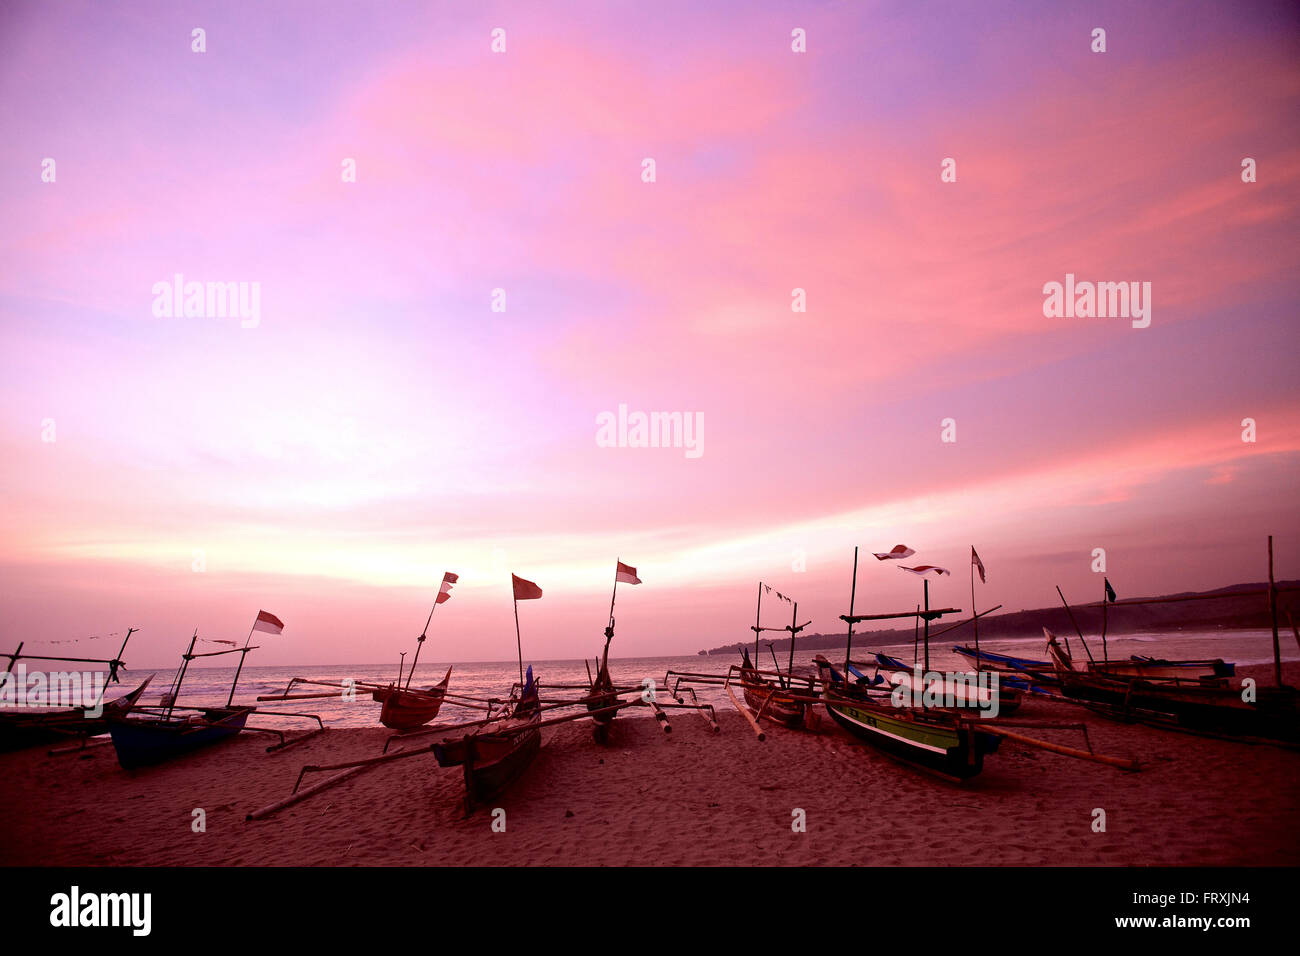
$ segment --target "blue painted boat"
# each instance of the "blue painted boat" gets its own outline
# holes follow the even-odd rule
[[[204,710],[192,716],[125,717],[109,721],[109,731],[121,766],[127,770],[164,762],[237,735],[243,730],[248,717],[256,709],[251,707],[230,707]]]
[[[1029,689],[1027,684],[1014,678],[1004,678],[998,675],[995,689],[971,687],[965,678],[944,681],[944,691],[952,693],[957,699],[957,706],[987,709],[991,706],[991,694],[997,694],[998,712],[1002,714],[1014,713],[1022,702],[1021,691]],[[913,674],[915,668],[892,656],[877,652],[875,656],[879,667],[886,669],[901,677],[900,683],[915,689]],[[976,674],[969,674],[969,678],[975,678]]]
[[[1120,678],[1173,679],[1184,681],[1222,680],[1235,675],[1235,664],[1219,659],[1173,660],[1131,655],[1128,660],[1088,661],[1085,666],[1088,672]],[[981,649],[977,657],[973,649],[963,646],[954,646],[955,652],[975,662],[977,667],[1000,666],[1029,673],[1045,684],[1060,683],[1053,678],[1055,667],[1050,661],[1040,661],[998,654]]]

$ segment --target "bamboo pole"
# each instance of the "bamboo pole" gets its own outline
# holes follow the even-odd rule
[[[290,796],[247,814],[245,820],[249,821],[260,820],[290,806],[300,802],[319,792],[334,786],[341,782],[365,771],[369,767],[363,766],[352,768],[318,783],[302,791],[296,791]]]
[[[1076,630],[1090,662],[1093,662],[1093,658],[1084,638],[1070,606],[1064,597],[1058,584],[1056,587],[1061,600],[1066,609],[1072,624],[1075,626]]]
[[[723,686],[733,705],[737,709],[750,725],[756,734],[759,741],[763,742],[766,738],[765,734],[756,721],[746,708],[741,706],[734,693],[728,680]]]
[[[973,624],[976,655],[978,660],[979,655],[978,612],[975,598],[974,575],[976,551],[972,545],[972,557],[969,570],[972,612],[973,616],[971,620]]]
[[[1023,744],[1063,755],[1105,764],[1129,771],[1137,771],[1141,768],[1136,760],[1096,754],[1022,735],[993,726],[981,726],[977,728],[977,732],[987,732]]]
[[[797,631],[797,613],[798,603],[793,601],[792,620],[790,627],[790,645],[789,650],[787,671],[791,687],[793,682],[793,661],[795,645],[795,638]],[[784,679],[781,683],[783,687],[787,686]]]
[[[255,617],[254,623],[250,628],[240,659],[231,687],[228,697],[227,707],[232,706],[234,693],[238,683],[239,678],[242,672],[242,666],[246,659],[246,654],[253,649],[249,647],[251,636],[256,626],[257,618]]]
[[[981,612],[974,612],[972,617],[947,626],[941,630],[931,634],[931,640],[935,639],[949,632],[967,625],[979,618],[990,615],[1004,606],[1000,604]]]
[[[855,546],[849,615],[847,635],[845,663],[845,676],[847,682],[849,660],[851,652],[856,591],[856,578],[858,562],[859,547]]]
[[[1277,604],[1277,594],[1274,577],[1273,535],[1268,535],[1268,585],[1274,659],[1275,686],[1282,687],[1281,660],[1278,625]]]

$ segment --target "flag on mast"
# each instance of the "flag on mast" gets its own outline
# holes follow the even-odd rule
[[[637,574],[636,568],[625,564],[620,561],[616,561],[616,582],[636,585],[642,583]]]
[[[260,609],[253,628],[254,631],[260,631],[273,634],[280,634],[284,628],[284,624],[279,618],[272,614]]]
[[[1115,602],[1117,599],[1116,593],[1110,583],[1108,578],[1104,578],[1104,588],[1107,602]]]
[[[445,572],[439,593],[436,599],[436,604],[441,604],[449,599],[452,586],[458,582],[458,574],[450,572]]]
[[[982,583],[986,583],[986,578],[985,569],[974,547],[972,545],[972,564],[977,570]]]
[[[942,567],[926,565],[922,565],[914,567],[904,567],[900,566],[901,570],[920,576],[930,572],[934,572],[938,575],[949,575],[950,571]]]
[[[523,600],[540,599],[543,594],[542,590],[539,586],[532,582],[512,574],[513,594],[516,601]]]
[[[898,544],[888,552],[884,553],[873,553],[878,560],[895,560],[908,558],[917,552],[903,544]]]

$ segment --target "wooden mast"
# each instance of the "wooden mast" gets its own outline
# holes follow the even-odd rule
[[[517,605],[518,601],[514,591],[513,576],[512,579],[512,598],[514,606],[514,613],[516,625],[519,674],[520,699],[522,700],[522,696],[524,688],[524,680],[522,664],[522,652]]]
[[[972,557],[969,570],[970,574],[971,604],[973,617],[974,637],[974,643],[976,655],[976,670],[979,670],[980,655],[979,650],[978,619],[977,604],[976,606],[974,583],[974,560],[976,553],[972,545]]]
[[[849,616],[845,663],[844,678],[847,687],[848,683],[853,627],[853,621],[856,590],[856,575],[858,564],[858,547],[855,545]]]
[[[167,717],[170,718],[176,702],[189,662],[192,658],[192,654],[197,638],[197,628],[196,628],[187,651],[183,656],[183,663],[174,680],[169,696]]]
[[[930,670],[929,647],[929,611],[928,588],[928,579],[923,581],[924,613],[923,619],[924,639],[924,672],[922,682],[923,687],[925,676],[929,675]]]
[[[760,656],[759,645],[761,634],[761,601],[763,586],[761,580],[758,584],[758,588],[756,610],[756,621],[754,626],[755,636],[755,650],[754,661],[756,666]]]
[[[438,604],[438,597],[442,595],[440,584],[439,594],[435,598],[434,603],[426,620],[426,624],[421,634],[417,639],[417,649],[413,658],[413,662],[411,670],[407,673],[405,686],[402,688],[409,690],[410,681],[415,669],[420,651],[427,636],[427,630],[430,625],[432,615]]]
[[[1101,637],[1103,645],[1103,662],[1108,665],[1107,622],[1108,595],[1107,591],[1108,581],[1104,576],[1102,607],[1102,624]]]
[[[254,624],[250,629],[243,649],[244,653],[242,654],[233,680],[228,698],[227,707],[232,707],[233,697],[249,647],[248,646],[257,623],[257,617],[255,617]]]
[[[798,605],[797,601],[793,604],[790,641],[787,672],[788,684],[783,680],[783,687],[788,686],[793,687],[793,662],[795,642],[795,637],[797,630],[797,609]]]
[[[1064,596],[1058,584],[1056,588],[1069,617],[1071,622],[1074,626],[1087,655],[1090,661],[1095,662],[1083,636],[1080,628],[1073,614],[1072,609],[1064,597]],[[1067,639],[1067,652],[1068,650],[1068,637]]]
[[[1269,598],[1274,656],[1274,664],[1275,686],[1282,687],[1282,678],[1277,611],[1277,592],[1274,580],[1273,535],[1268,535],[1268,552]]]

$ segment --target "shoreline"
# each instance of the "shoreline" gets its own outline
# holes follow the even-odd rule
[[[506,832],[494,834],[488,809],[464,819],[460,770],[438,768],[431,754],[378,766],[264,820],[245,822],[245,815],[289,795],[303,764],[339,762],[378,754],[389,732],[381,727],[334,729],[282,754],[266,754],[262,735],[245,735],[171,763],[134,772],[121,770],[110,745],[71,756],[50,757],[43,748],[0,755],[0,863],[7,866],[312,865],[1162,865],[1293,866],[1300,862],[1300,753],[1272,746],[1243,744],[1107,720],[1075,706],[1032,700],[1016,717],[1086,723],[1095,752],[1139,759],[1143,770],[1131,773],[1005,742],[976,779],[958,785],[900,764],[840,731],[822,712],[819,733],[769,727],[763,744],[730,706],[717,711],[722,733],[714,735],[698,714],[674,713],[672,734],[664,734],[652,718],[619,716],[609,747],[594,744],[586,720],[543,730],[544,747],[530,770],[493,805],[505,810]],[[1040,736],[1078,747],[1078,731],[1043,730]],[[794,810],[806,811],[806,833],[792,832]],[[1092,831],[1096,808],[1106,812],[1106,833]],[[206,833],[191,829],[197,808],[206,815]],[[1266,668],[1251,667],[1249,676],[1268,681]],[[1292,664],[1285,677],[1295,684],[1300,667]]]

